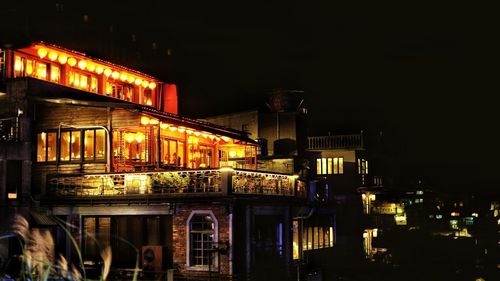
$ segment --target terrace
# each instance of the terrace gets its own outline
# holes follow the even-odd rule
[[[116,173],[73,175],[53,175],[47,177],[47,193],[44,201],[50,201],[64,198],[64,204],[72,202],[105,202],[109,203],[139,201],[151,202],[164,200],[166,198],[192,198],[235,195],[247,195],[293,197],[306,198],[305,184],[294,175],[260,172],[227,168],[215,169],[164,171],[145,172],[135,173]]]
[[[343,149],[361,149],[364,147],[363,140],[363,134],[352,134],[350,135],[344,135],[322,136],[308,137],[308,150],[320,150]]]

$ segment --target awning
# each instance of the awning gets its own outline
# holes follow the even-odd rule
[[[58,225],[49,215],[41,213],[35,211],[31,211],[30,214],[37,226],[56,226]]]

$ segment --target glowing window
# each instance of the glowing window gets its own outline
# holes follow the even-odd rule
[[[364,159],[360,158],[358,160],[358,174],[368,174],[368,161]]]
[[[65,131],[61,133],[60,144],[60,161],[73,161],[81,159],[81,153],[80,149],[81,149],[80,143],[81,143],[80,137],[81,135],[80,131]]]
[[[25,59],[19,56],[15,56],[14,63],[14,77],[20,77],[24,76],[24,72],[25,66],[24,68],[25,60]]]
[[[60,79],[60,68],[58,66],[52,65],[51,64],[50,71],[50,81],[54,82],[59,83]]]
[[[299,243],[299,221],[297,220],[293,220],[292,226],[293,238],[292,249],[293,259],[296,260],[300,258]]]
[[[94,143],[95,143],[94,139],[95,133],[94,135],[94,130],[85,130],[84,137],[84,159],[87,160],[93,160],[94,158]]]
[[[55,132],[45,134],[47,135],[47,144],[46,148],[47,152],[47,161],[56,161],[57,155],[57,150],[56,141],[57,141]]]
[[[197,214],[192,216],[189,222],[189,266],[206,267],[207,271],[209,264],[213,265],[215,264],[213,260],[214,256],[215,255],[211,255],[212,244],[215,240],[215,224],[213,219],[210,215],[206,214]]]
[[[317,167],[317,173],[318,175],[331,174],[343,174],[343,157],[335,157],[333,158],[319,158],[315,161],[317,161],[316,169]]]
[[[45,162],[47,158],[46,151],[46,139],[47,137],[45,132],[43,132],[37,134],[37,162]]]
[[[36,77],[40,79],[45,80],[47,79],[47,64],[38,62],[36,64]]]
[[[98,81],[96,77],[92,76],[91,77],[90,91],[93,92],[97,93],[98,89]]]
[[[35,67],[34,62],[33,60],[26,60],[26,64],[25,75],[28,76],[32,76],[34,75],[34,71]]]

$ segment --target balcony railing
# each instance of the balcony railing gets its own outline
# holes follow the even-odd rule
[[[48,195],[58,197],[86,198],[113,197],[143,198],[152,195],[175,196],[201,196],[239,194],[273,195],[282,196],[305,196],[305,185],[301,182],[297,181],[296,176],[280,174],[228,169],[217,169],[174,171],[163,171],[132,173],[118,173],[75,175],[49,175],[47,179]]]
[[[363,134],[353,134],[351,135],[344,135],[324,136],[308,137],[308,150],[318,150],[341,149],[350,149],[363,148]]]

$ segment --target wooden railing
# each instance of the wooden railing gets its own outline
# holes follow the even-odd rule
[[[308,137],[308,150],[317,150],[340,149],[348,149],[363,148],[363,134],[353,134],[351,135],[344,135],[324,136]]]
[[[293,196],[305,197],[306,191],[303,182],[298,181],[296,176],[290,175],[224,168],[218,169],[171,171],[162,171],[131,173],[118,173],[71,175],[47,175],[47,181],[48,195],[54,197],[92,198],[105,197],[133,197],[142,198],[152,195],[192,195],[197,194],[202,196],[207,195],[251,194],[262,195]]]

